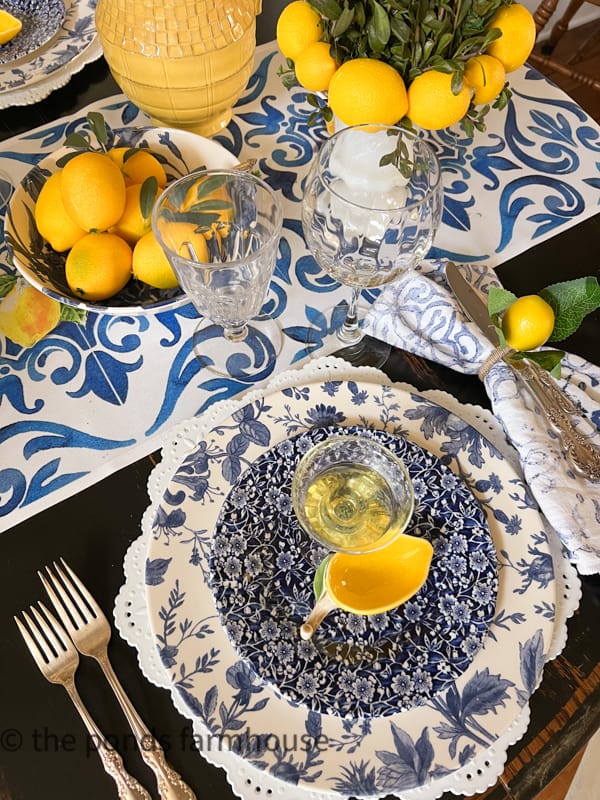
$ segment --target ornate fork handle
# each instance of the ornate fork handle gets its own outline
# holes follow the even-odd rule
[[[67,691],[85,724],[88,731],[99,745],[97,751],[105,770],[113,779],[116,785],[120,800],[151,800],[150,794],[126,771],[121,757],[118,752],[110,747],[105,738],[90,716],[78,693],[73,681],[64,684]]]
[[[569,416],[577,410],[571,400],[561,393],[557,387],[542,379],[538,372],[525,362],[521,361],[518,366],[515,362],[509,361],[515,372],[522,379],[536,401],[547,420],[557,434],[564,449],[566,458],[575,470],[593,482],[600,482],[600,449],[579,432],[573,424]]]
[[[121,685],[114,671],[107,655],[96,657],[135,735],[142,758],[155,774],[160,796],[164,800],[196,800],[196,795],[176,771],[167,763],[163,749],[147,728],[139,716]]]

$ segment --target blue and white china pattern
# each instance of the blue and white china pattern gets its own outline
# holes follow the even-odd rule
[[[0,65],[4,65],[26,56],[46,43],[62,26],[66,12],[63,0],[7,0],[3,0],[2,9],[10,13],[22,22],[22,28],[18,35],[0,48]]]
[[[10,526],[36,511],[153,450],[171,425],[207,408],[213,401],[235,396],[258,379],[214,379],[203,372],[192,351],[190,337],[198,317],[190,305],[151,315],[112,317],[90,314],[84,324],[66,321],[28,351],[0,339],[0,394],[5,402],[0,452],[0,529]],[[533,70],[524,68],[510,75],[514,98],[507,112],[489,112],[487,133],[478,132],[471,142],[456,128],[431,135],[444,169],[445,213],[434,252],[458,261],[486,261],[491,267],[596,212],[599,196],[600,130],[577,105]],[[281,321],[287,339],[276,363],[263,353],[262,380],[302,360],[307,327],[322,332],[314,338],[314,351],[328,352],[330,323],[323,310],[346,298],[347,292],[321,272],[305,247],[299,217],[303,181],[316,148],[327,135],[323,127],[308,124],[313,109],[306,101],[306,91],[284,89],[276,71],[283,61],[273,44],[257,47],[255,71],[230,123],[217,140],[241,159],[256,157],[261,174],[282,196],[284,204],[284,231],[266,310]],[[31,167],[62,144],[65,135],[84,126],[86,109],[76,115],[4,142],[0,149],[0,166],[17,184]],[[102,111],[112,127],[146,126],[149,120],[121,95],[91,106]],[[0,244],[0,276],[13,273],[4,246]]]
[[[210,566],[210,581],[224,627],[242,658],[251,664],[259,678],[270,682],[287,698],[322,713],[338,714],[348,718],[384,716],[425,703],[444,690],[466,669],[481,646],[495,612],[497,591],[496,555],[483,512],[468,488],[437,457],[402,437],[350,425],[345,428],[316,429],[291,437],[259,457],[238,479],[225,500],[214,532]],[[435,549],[428,577],[420,591],[404,605],[387,613],[364,617],[338,610],[328,615],[308,643],[299,638],[298,630],[314,604],[313,583],[315,570],[327,551],[305,534],[293,511],[290,495],[293,474],[300,458],[314,445],[332,436],[355,435],[378,441],[404,461],[413,483],[417,503],[406,533],[428,539]]]
[[[49,87],[56,88],[65,84],[72,73],[101,55],[101,49],[98,43],[94,18],[96,4],[97,0],[74,0],[66,3],[66,12],[57,32],[46,44],[31,52],[29,59],[20,59],[14,63],[0,64],[0,108],[16,105],[22,105],[42,99],[51,91]]]
[[[501,361],[492,368],[485,380],[486,390],[491,400],[493,410],[519,454],[524,475],[540,508],[563,542],[571,558],[582,574],[600,573],[600,486],[582,478],[571,470],[555,435],[538,412],[532,399],[518,385],[510,369]],[[381,339],[465,373],[476,373],[494,348],[477,328],[463,316],[444,278],[445,261],[429,261],[384,290],[370,311],[365,329]],[[579,429],[600,447],[600,368],[569,353],[562,361],[561,389],[575,402],[587,424],[580,422]],[[459,267],[467,279],[485,295],[491,285],[499,285],[494,273],[483,265],[463,265]]]
[[[458,769],[485,750],[511,726],[539,682],[552,635],[556,596],[552,557],[543,524],[525,485],[498,451],[483,436],[456,415],[429,399],[393,386],[333,379],[274,391],[242,407],[214,425],[181,460],[154,509],[146,558],[147,606],[151,630],[170,684],[200,728],[222,739],[229,747],[269,774],[300,786],[358,796],[409,790]],[[283,699],[242,660],[220,624],[208,580],[213,531],[223,503],[238,477],[266,451],[294,436],[318,427],[356,425],[406,438],[436,455],[465,483],[484,509],[500,567],[496,612],[483,645],[468,668],[451,685],[420,706],[385,717],[344,719],[337,715],[317,712]]]

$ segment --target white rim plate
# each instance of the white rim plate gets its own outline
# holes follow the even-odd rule
[[[0,109],[18,105],[26,105],[41,100],[55,89],[66,84],[72,75],[81,69],[85,64],[97,59],[102,53],[95,26],[95,9],[97,0],[73,0],[70,4],[66,2],[66,13],[64,21],[60,29],[46,44],[23,58],[0,66]]]
[[[552,635],[556,595],[551,554],[541,520],[525,486],[505,459],[467,423],[430,400],[394,387],[343,381],[328,381],[277,391],[241,409],[209,432],[190,455],[182,459],[159,503],[147,556],[147,603],[151,629],[172,685],[192,712],[209,730],[255,765],[278,777],[308,788],[363,796],[412,789],[450,773],[489,748],[517,719],[532,692],[537,688]],[[316,714],[282,700],[241,661],[220,624],[205,577],[213,527],[225,495],[242,470],[266,449],[300,431],[324,424],[372,426],[403,435],[442,458],[467,484],[484,507],[501,566],[497,613],[484,646],[465,673],[451,687],[424,706],[367,722],[345,722],[334,716]]]

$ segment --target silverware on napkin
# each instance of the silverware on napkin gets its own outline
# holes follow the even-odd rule
[[[79,663],[79,656],[65,630],[43,604],[39,602],[39,609],[31,605],[29,613],[22,611],[22,620],[15,616],[15,621],[31,654],[43,675],[49,681],[63,686],[77,709],[90,735],[97,744],[97,751],[106,772],[115,780],[120,800],[151,800],[151,796],[125,769],[120,755],[107,741],[93,720],[80,697],[75,685],[74,677]]]
[[[520,359],[511,359],[508,354],[501,358],[512,370],[516,377],[529,392],[559,439],[565,455],[572,468],[593,482],[600,481],[600,450],[580,433],[573,423],[572,417],[578,413],[577,407],[559,388],[550,376],[537,364]],[[473,288],[463,276],[454,263],[448,261],[445,268],[447,282],[464,314],[475,323],[495,348],[501,347],[499,337],[490,319],[486,303],[477,290]]]
[[[94,658],[100,665],[123,711],[134,734],[142,758],[155,774],[160,796],[164,800],[196,800],[195,794],[176,771],[167,763],[163,749],[140,718],[116,676],[108,657],[108,645],[111,635],[111,629],[109,623],[96,601],[62,558],[61,565],[53,563],[53,570],[46,566],[46,574],[38,573],[58,615],[80,653]]]

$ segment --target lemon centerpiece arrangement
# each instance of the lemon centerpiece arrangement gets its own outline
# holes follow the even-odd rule
[[[504,109],[510,96],[507,75],[525,63],[535,43],[536,31],[534,18],[524,5],[506,0],[426,0],[400,3],[396,0],[295,0],[284,8],[278,20],[276,41],[288,64],[280,73],[287,86],[298,83],[311,92],[307,99],[329,123],[336,116],[345,126],[374,122],[415,126],[429,130],[443,129],[461,121],[468,135],[485,128],[484,117],[491,108]]]

